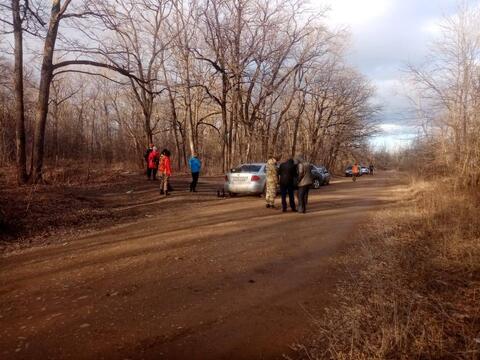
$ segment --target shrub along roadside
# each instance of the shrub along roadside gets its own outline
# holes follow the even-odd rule
[[[424,182],[416,181],[403,196],[399,206],[387,210],[376,216],[369,226],[364,239],[339,260],[348,275],[338,286],[336,296],[338,300],[336,306],[328,309],[322,317],[316,321],[318,331],[308,347],[297,347],[300,358],[368,359],[417,358],[480,359],[480,210],[478,197],[467,192],[455,191],[448,181]]]

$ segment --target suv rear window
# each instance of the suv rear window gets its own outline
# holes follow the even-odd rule
[[[231,170],[234,173],[256,173],[260,171],[261,167],[260,165],[252,165],[246,164],[248,165],[243,165]]]

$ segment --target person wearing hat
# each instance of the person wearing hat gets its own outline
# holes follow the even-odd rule
[[[277,191],[278,183],[278,179],[277,162],[276,158],[273,154],[269,156],[266,167],[266,193],[265,197],[266,201],[266,208],[275,208],[274,203]]]

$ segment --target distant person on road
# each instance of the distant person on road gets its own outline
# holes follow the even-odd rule
[[[297,162],[298,189],[298,212],[305,213],[307,208],[308,200],[308,196],[310,187],[313,183],[312,166],[311,164],[304,160],[302,156],[297,156],[296,160]]]
[[[160,155],[155,146],[153,146],[151,151],[149,152],[148,159],[147,158],[148,165],[147,172],[148,180],[152,180],[157,181],[156,177],[159,165],[160,157]]]
[[[169,194],[170,189],[169,184],[169,180],[171,176],[170,152],[168,149],[164,149],[161,153],[161,157],[159,166],[159,170],[161,175],[160,194],[164,194],[168,196]]]
[[[149,170],[149,155],[152,151],[154,146],[154,144],[149,144],[149,146],[146,150],[144,154],[144,158],[146,162],[147,166],[147,176],[148,180],[150,180],[151,172]]]
[[[353,181],[355,181],[357,177],[358,177],[360,173],[360,169],[359,165],[355,162],[353,166],[352,167],[352,173]]]
[[[266,197],[265,195],[266,203],[266,208],[275,208],[274,203],[276,195],[278,184],[278,180],[277,161],[275,156],[271,155],[267,161],[266,170]]]
[[[282,211],[285,212],[287,211],[287,203],[286,198],[288,193],[289,201],[289,205],[292,211],[297,212],[296,207],[294,193],[296,178],[297,177],[296,166],[293,159],[291,158],[281,164],[279,168],[279,177],[280,189],[282,204]]]
[[[201,165],[201,161],[198,158],[196,153],[193,153],[191,158],[189,160],[189,165],[191,172],[192,177],[192,181],[190,184],[190,192],[196,192],[196,186],[197,186],[200,173],[202,164]]]
[[[369,166],[369,171],[370,175],[374,175],[374,166],[375,165],[371,164]]]

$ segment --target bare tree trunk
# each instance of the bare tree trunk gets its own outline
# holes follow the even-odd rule
[[[55,168],[56,168],[58,164],[59,155],[59,151],[58,130],[58,117],[59,119],[58,112],[58,107],[55,103],[55,108],[53,114],[54,121],[53,138],[53,153],[55,160]]]
[[[16,154],[17,180],[19,184],[27,183],[28,177],[26,166],[26,146],[25,123],[24,98],[23,73],[23,44],[22,21],[20,15],[20,0],[12,0],[12,5],[13,23],[15,43],[14,56],[15,56],[14,75],[15,116],[16,124]]]
[[[44,156],[45,133],[48,110],[49,102],[49,95],[53,72],[53,56],[57,37],[61,11],[60,0],[54,0],[52,6],[48,32],[45,39],[42,66],[40,76],[40,83],[36,108],[36,119],[32,160],[33,170],[32,179],[35,183],[43,180],[42,175]]]
[[[178,169],[181,169],[182,165],[182,157],[184,156],[181,156],[182,152],[181,150],[180,143],[178,135],[177,122],[175,119],[173,122],[172,120],[172,125],[175,142],[177,153],[177,163]]]
[[[153,142],[153,133],[151,125],[151,111],[149,111],[146,109],[144,109],[143,112],[144,117],[144,121],[146,140],[147,144],[152,144]]]
[[[185,142],[186,136],[185,131],[181,131],[182,139],[182,144],[183,156],[184,166],[187,167],[187,157],[186,144],[186,140]]]
[[[224,85],[221,108],[222,121],[224,129],[222,146],[222,171],[225,172],[230,168],[230,163],[228,157],[228,153],[229,149],[227,145],[228,141],[228,124],[226,102],[225,104],[226,98],[225,85]]]
[[[189,146],[190,154],[196,153],[196,146],[195,127],[193,115],[192,103],[192,99],[190,71],[190,55],[188,49],[182,49],[182,54],[185,67],[185,106],[186,116],[185,123],[185,129]],[[185,45],[186,47],[187,39],[184,39]]]

